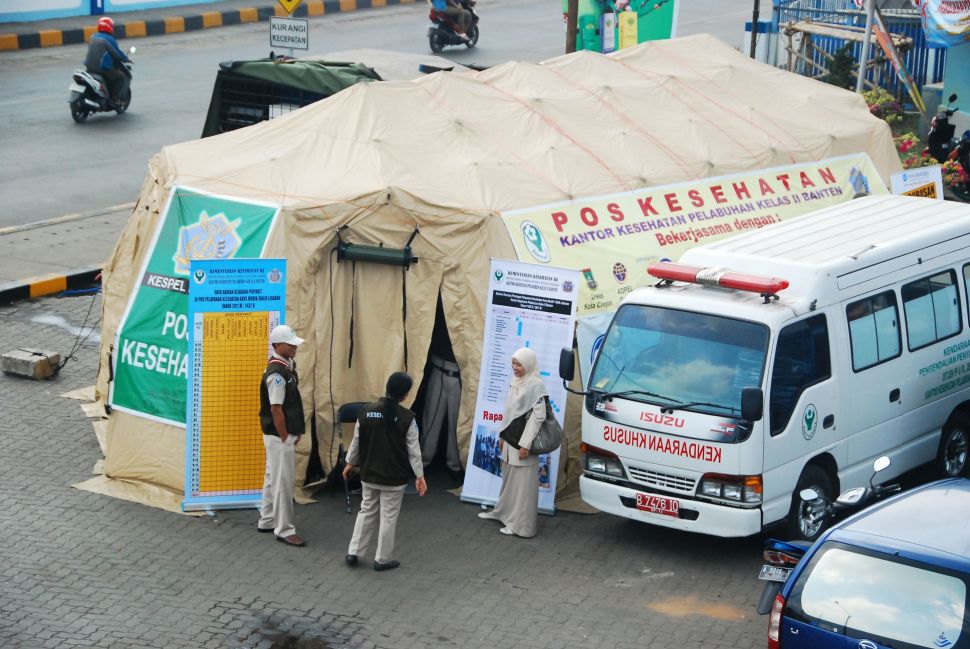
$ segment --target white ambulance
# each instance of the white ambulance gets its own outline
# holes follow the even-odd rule
[[[616,311],[583,393],[581,497],[599,510],[656,525],[726,537],[746,536],[783,522],[790,537],[812,540],[822,531],[797,493],[808,486],[829,499],[850,487],[867,485],[875,457],[888,454],[893,462],[882,482],[923,463],[934,462],[941,476],[967,475],[970,425],[970,205],[898,196],[864,197],[776,225],[687,251],[678,263],[654,263],[648,272],[660,281],[632,293]],[[572,355],[564,352],[560,373],[571,378]]]

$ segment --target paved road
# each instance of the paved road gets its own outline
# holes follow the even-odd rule
[[[123,116],[99,114],[80,127],[71,121],[66,101],[70,73],[83,57],[85,45],[0,53],[0,76],[5,92],[0,101],[0,135],[5,154],[0,161],[0,195],[5,199],[0,214],[0,228],[101,209],[133,201],[138,194],[145,175],[147,161],[165,145],[199,137],[219,61],[261,57],[269,53],[266,22],[183,34],[125,41],[138,47],[131,112]],[[564,37],[559,4],[546,0],[482,0],[482,38],[477,49],[449,48],[445,54],[458,62],[495,65],[511,59],[542,60],[562,53]],[[426,13],[423,2],[311,19],[311,55],[364,47],[428,54],[425,35]],[[688,0],[683,3],[680,26],[683,35],[709,30],[731,43],[739,43],[749,8],[749,0]]]
[[[400,570],[379,574],[363,567],[351,569],[342,564],[354,518],[343,513],[342,498],[323,497],[318,503],[297,508],[298,528],[310,545],[302,550],[287,547],[256,531],[253,511],[234,511],[196,519],[73,489],[70,485],[87,478],[100,453],[90,425],[75,402],[57,395],[93,382],[98,348],[89,340],[54,381],[32,382],[0,374],[4,406],[0,429],[5,449],[0,459],[0,648],[13,649],[88,647],[107,649],[283,648],[269,641],[275,628],[327,642],[296,645],[300,649],[466,647],[524,649],[615,647],[621,649],[696,647],[729,649],[763,647],[766,621],[753,613],[759,591],[756,575],[761,555],[757,539],[726,541],[652,528],[612,517],[562,514],[540,518],[539,536],[530,540],[503,537],[494,523],[476,519],[478,509],[443,491],[452,485],[446,476],[431,476],[432,491],[423,499],[407,496],[398,532]],[[89,309],[96,319],[101,306],[87,297],[27,301],[0,309],[0,351],[28,345],[66,353]]]

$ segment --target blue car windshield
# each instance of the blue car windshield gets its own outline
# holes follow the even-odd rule
[[[829,541],[815,556],[799,577],[790,595],[786,615],[795,620],[824,630],[833,643],[816,646],[847,646],[839,635],[857,640],[871,639],[896,649],[963,649],[969,645],[966,576],[951,573],[935,566],[901,558],[895,555],[877,553]]]
[[[715,315],[650,306],[627,304],[619,308],[598,354],[589,384],[590,389],[602,392],[649,392],[656,396],[632,393],[623,397],[659,405],[697,404],[684,409],[724,416],[740,417],[741,393],[744,388],[761,386],[769,329],[761,324]]]

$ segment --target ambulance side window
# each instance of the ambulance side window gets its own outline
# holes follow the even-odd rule
[[[846,315],[849,329],[853,369],[857,372],[874,366],[897,357],[901,354],[901,343],[898,310],[895,293],[891,291],[849,303],[846,308]]]
[[[830,378],[831,368],[829,341],[826,318],[820,314],[787,326],[779,334],[773,366],[769,402],[770,433],[774,436],[784,431],[802,392],[812,385]]]
[[[963,268],[964,283],[968,305],[968,309],[970,309],[970,264],[966,264]]]
[[[957,334],[961,328],[961,319],[956,277],[954,271],[947,271],[903,285],[901,293],[906,321],[908,343],[910,352]]]

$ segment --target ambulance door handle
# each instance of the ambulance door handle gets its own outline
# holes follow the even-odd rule
[[[823,418],[823,428],[826,429],[831,428],[834,424],[835,419],[834,415],[830,414]]]
[[[892,404],[900,399],[900,389],[895,387],[889,394],[889,400]]]

